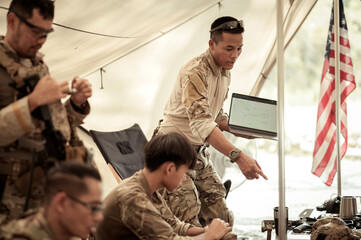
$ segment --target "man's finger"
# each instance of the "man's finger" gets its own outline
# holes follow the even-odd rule
[[[268,177],[264,174],[262,170],[258,170],[260,171],[258,173],[266,180],[268,180]]]
[[[257,161],[255,161],[257,166],[259,169],[258,174],[259,174],[266,180],[268,180],[268,178],[263,172],[260,166]]]
[[[261,171],[262,169],[258,162],[257,161],[256,159],[255,162],[257,166]]]

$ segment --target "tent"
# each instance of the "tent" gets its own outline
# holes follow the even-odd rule
[[[139,124],[148,138],[162,116],[162,111],[181,65],[191,58],[207,50],[210,24],[216,17],[228,15],[244,20],[246,31],[244,35],[244,49],[232,72],[232,82],[229,93],[234,92],[257,95],[275,62],[276,18],[276,1],[252,0],[186,0],[182,1],[170,0],[150,0],[146,1],[134,0],[109,0],[105,1],[95,0],[57,0],[55,6],[54,33],[50,34],[41,52],[45,54],[45,60],[49,65],[52,76],[59,81],[70,80],[76,75],[88,78],[93,84],[93,96],[90,101],[93,110],[83,126],[86,130],[112,131],[127,128],[135,123]],[[316,0],[283,0],[285,30],[284,28],[285,46],[290,41],[316,2]],[[107,176],[109,169],[104,167],[105,163],[88,134],[82,134],[83,140],[90,146],[95,147],[96,163],[104,171],[102,175]],[[0,0],[0,30],[3,35],[6,30],[6,15],[10,0]],[[105,176],[104,181],[104,195],[108,193],[117,181]]]

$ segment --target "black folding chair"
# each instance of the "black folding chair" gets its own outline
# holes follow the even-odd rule
[[[131,176],[136,172],[144,167],[144,147],[147,142],[147,140],[143,132],[138,124],[135,124],[131,127],[123,130],[111,132],[103,132],[92,130],[89,131],[94,141],[100,150],[106,162],[110,164],[115,170],[118,175],[123,179],[127,178]]]

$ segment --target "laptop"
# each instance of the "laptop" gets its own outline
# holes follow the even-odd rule
[[[231,133],[241,134],[258,138],[264,138],[273,140],[277,140],[277,102],[273,100],[267,99],[246,95],[235,93],[232,94],[229,115],[228,123]]]

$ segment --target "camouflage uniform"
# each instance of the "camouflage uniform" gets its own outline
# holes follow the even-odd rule
[[[24,86],[23,78],[36,73],[42,78],[49,73],[47,65],[43,61],[43,55],[39,52],[33,59],[25,58],[21,58],[9,44],[0,36],[0,200],[3,199],[0,203],[0,225],[7,221],[20,215],[25,201],[25,196],[29,179],[29,174],[26,174],[30,167],[30,163],[34,155],[29,151],[34,147],[39,161],[46,161],[46,156],[44,146],[45,140],[42,135],[42,131],[45,127],[45,123],[31,116],[28,104],[28,97],[17,98],[18,92],[8,84],[12,83],[18,87]],[[68,142],[73,139],[76,126],[80,125],[90,110],[89,104],[80,112],[75,110],[69,100],[63,104],[60,100],[49,105],[53,122],[55,128],[61,132],[64,137]],[[29,208],[39,207],[41,203],[42,189],[41,191],[42,172],[41,167],[34,168],[34,187],[30,195]],[[5,191],[2,196],[1,190],[5,187]]]
[[[192,223],[198,225],[198,212],[209,224],[213,218],[220,218],[228,222],[233,226],[233,214],[227,207],[225,201],[225,189],[209,158],[209,153],[201,147],[206,141],[206,139],[221,120],[227,119],[227,115],[223,113],[222,105],[227,97],[230,81],[230,72],[217,66],[209,50],[190,61],[181,69],[173,90],[164,110],[164,119],[161,123],[158,130],[158,134],[166,134],[172,132],[176,132],[186,137],[195,147],[198,151],[198,159],[195,171],[188,171],[188,177],[175,192],[171,193],[163,190],[162,194],[167,201],[170,208],[180,220]]]
[[[44,216],[41,210],[39,212],[28,217],[24,219],[14,220],[4,226],[0,226],[0,239],[5,240],[56,240],[47,221]]]
[[[318,220],[313,224],[312,229],[312,233],[310,239],[313,240],[359,240],[361,235],[359,231],[352,229],[350,229],[342,219],[337,217],[328,217],[326,218],[322,218]]]
[[[156,192],[152,194],[147,180],[144,175],[142,169],[132,176],[122,181],[104,200],[105,208],[103,212],[104,218],[97,227],[96,234],[96,240],[123,239],[191,239],[193,238],[185,236],[190,225],[179,221],[171,212],[162,198]]]

